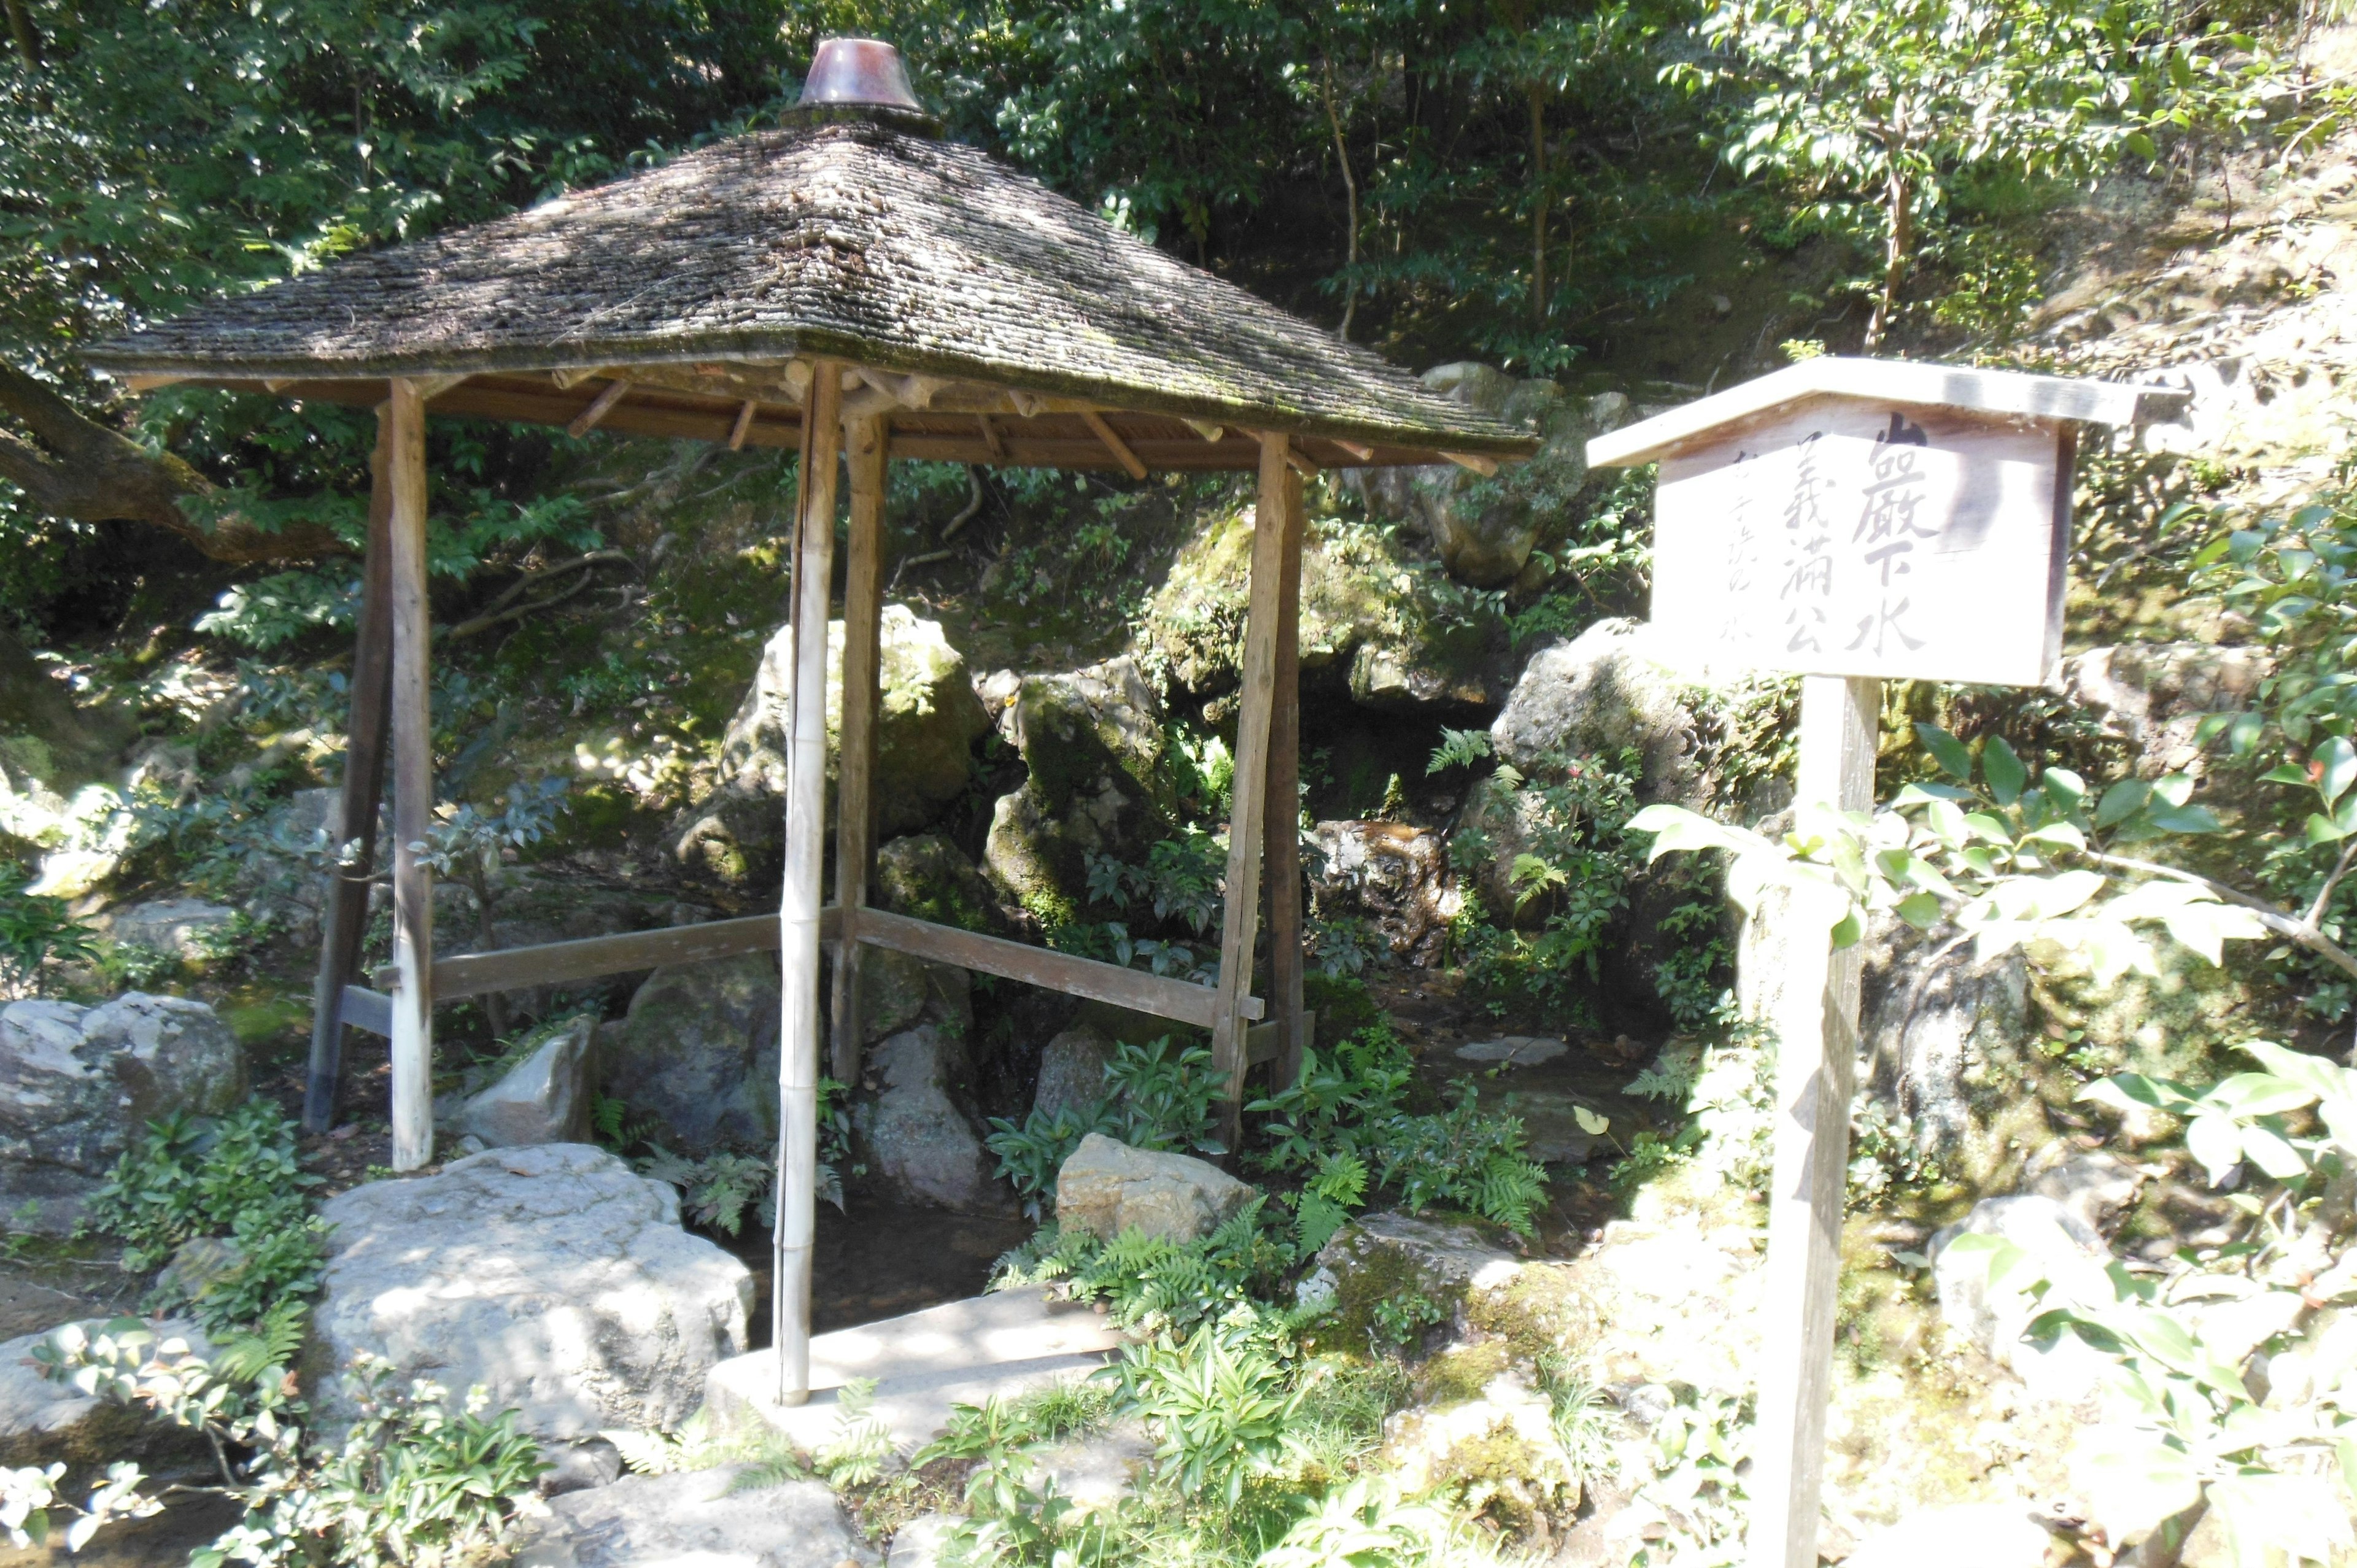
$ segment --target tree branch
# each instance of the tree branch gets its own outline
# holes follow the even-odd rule
[[[175,532],[213,560],[240,564],[338,553],[345,548],[331,532],[317,526],[271,532],[235,514],[203,520],[184,509],[183,501],[212,493],[214,487],[188,462],[171,454],[154,455],[126,435],[83,414],[52,387],[0,359],[0,413],[16,420],[32,439],[0,427],[0,477],[20,488],[36,509],[50,516],[82,521],[130,521]]]
[[[2357,978],[2357,959],[2325,934],[2314,921],[2297,918],[2266,901],[2222,882],[2183,869],[2134,858],[2090,851],[2089,857],[2100,865],[2164,877],[2205,889],[2222,900],[2250,911],[2263,926],[2322,958],[2352,978]],[[2344,854],[2342,866],[2334,873],[2337,880],[2352,858]]]

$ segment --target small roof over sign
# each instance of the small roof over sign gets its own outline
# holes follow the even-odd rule
[[[1629,467],[1649,462],[1720,428],[1813,396],[1846,396],[1912,405],[1942,406],[2003,415],[2126,426],[2165,420],[2182,413],[2191,394],[2182,390],[1904,360],[1832,356],[1805,360],[1592,440],[1587,446],[1588,462],[1596,467]]]

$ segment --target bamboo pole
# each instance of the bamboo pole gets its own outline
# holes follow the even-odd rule
[[[1792,942],[1779,1017],[1772,1174],[1768,1207],[1768,1242],[1749,1552],[1750,1568],[1814,1568],[1827,1402],[1830,1395],[1848,1141],[1848,1115],[1855,1080],[1862,955],[1857,945],[1835,951],[1823,933]],[[1876,679],[1808,675],[1803,682],[1796,800],[1858,812],[1871,808],[1880,684]],[[1791,908],[1794,929],[1823,932],[1814,908]],[[1800,888],[1792,899],[1832,897],[1824,889]]]
[[[820,1049],[819,983],[826,745],[827,640],[834,522],[843,367],[836,361],[818,360],[811,385],[799,481],[793,564],[793,671],[789,722],[786,841],[781,910],[780,1141],[773,1284],[774,1332],[780,1405],[799,1405],[808,1401],[812,1273],[815,1219],[816,1097]]]
[[[314,1133],[329,1132],[338,1114],[342,1079],[342,988],[355,978],[368,918],[380,800],[383,787],[391,666],[391,548],[393,430],[390,403],[377,406],[378,435],[371,461],[371,490],[361,607],[358,618],[338,830],[339,840],[359,842],[355,864],[331,871],[321,917],[321,963],[315,985],[314,1021],[303,1122]]]
[[[1263,826],[1265,822],[1270,723],[1275,687],[1275,667],[1288,486],[1294,482],[1288,465],[1289,437],[1280,433],[1263,433],[1241,691],[1224,900],[1218,1008],[1212,1026],[1212,1062],[1225,1080],[1226,1098],[1222,1113],[1223,1138],[1235,1147],[1248,1057],[1240,1004],[1250,995],[1254,943],[1258,926]]]
[[[845,1085],[857,1082],[864,1042],[859,988],[862,950],[857,935],[858,913],[866,905],[876,837],[877,804],[874,783],[880,705],[880,620],[883,600],[880,569],[880,539],[888,467],[888,432],[884,418],[873,416],[856,421],[846,432],[850,499],[848,553],[845,592],[845,639],[836,841],[835,904],[842,909],[843,933],[837,947],[833,979],[831,1073]]]
[[[425,555],[426,493],[424,391],[414,380],[400,378],[391,381],[389,566],[392,619],[391,722],[394,788],[393,862],[393,920],[391,1059],[393,1166],[395,1171],[415,1170],[432,1160],[432,875],[417,853],[431,828],[434,787],[428,671],[430,631]]]
[[[1282,1089],[1298,1081],[1306,1048],[1304,977],[1304,898],[1299,841],[1299,599],[1305,520],[1302,477],[1297,467],[1286,476],[1284,526],[1273,667],[1274,686],[1268,745],[1267,806],[1264,830],[1264,865],[1267,886],[1271,963],[1268,1005],[1281,1042],[1274,1067],[1275,1087]]]

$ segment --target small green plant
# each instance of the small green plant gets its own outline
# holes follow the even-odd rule
[[[1268,1223],[1265,1199],[1254,1196],[1209,1236],[1184,1243],[1145,1235],[1133,1228],[1110,1241],[1050,1225],[999,1262],[991,1285],[995,1291],[1028,1285],[1049,1287],[1070,1300],[1105,1302],[1115,1326],[1148,1332],[1187,1332],[1204,1320],[1275,1292],[1299,1257],[1297,1249]]]
[[[1448,1314],[1440,1305],[1420,1292],[1412,1290],[1386,1296],[1372,1308],[1371,1330],[1372,1337],[1387,1347],[1413,1348],[1422,1342],[1425,1333],[1446,1320]]]
[[[880,1477],[893,1452],[889,1432],[872,1412],[877,1381],[866,1377],[848,1380],[837,1392],[839,1414],[835,1432],[812,1454],[813,1466],[830,1487],[842,1489],[869,1486]]]
[[[1156,1456],[1162,1474],[1186,1496],[1213,1498],[1235,1507],[1249,1479],[1274,1472],[1296,1451],[1288,1429],[1303,1397],[1298,1387],[1290,1387],[1286,1367],[1259,1337],[1228,1323],[1206,1323],[1181,1343],[1159,1343],[1126,1350],[1119,1372],[1129,1405],[1156,1424],[1161,1439]]]
[[[250,1325],[274,1302],[311,1293],[324,1262],[325,1226],[310,1213],[305,1192],[320,1179],[300,1167],[296,1125],[272,1102],[257,1098],[210,1122],[174,1113],[150,1124],[121,1158],[90,1206],[91,1224],[124,1240],[124,1266],[142,1272],[160,1266],[184,1243],[199,1238],[226,1238],[236,1261],[199,1287],[190,1304],[211,1332]]]
[[[1051,1200],[1058,1170],[1088,1133],[1099,1133],[1141,1149],[1217,1155],[1224,1151],[1215,1135],[1218,1119],[1212,1106],[1225,1087],[1205,1047],[1180,1047],[1167,1035],[1142,1045],[1123,1042],[1104,1069],[1106,1097],[1086,1109],[1062,1108],[1049,1115],[1035,1110],[1020,1125],[1006,1118],[993,1118],[985,1144],[998,1159],[998,1172],[1015,1185],[1031,1218],[1039,1218]]]
[[[770,1160],[724,1151],[700,1158],[684,1157],[658,1146],[651,1155],[637,1162],[640,1173],[679,1189],[683,1206],[694,1223],[738,1236],[748,1207],[758,1213],[767,1209],[774,1171]],[[841,1207],[840,1185],[828,1191],[823,1180],[822,1194]]]
[[[70,915],[65,900],[27,892],[28,880],[18,866],[0,863],[0,993],[12,997],[39,996],[45,993],[49,964],[96,961],[100,953],[93,933]]]
[[[1493,749],[1489,731],[1480,729],[1452,729],[1444,727],[1441,732],[1444,740],[1431,754],[1426,769],[1428,775],[1437,775],[1453,768],[1472,767],[1491,757]]]

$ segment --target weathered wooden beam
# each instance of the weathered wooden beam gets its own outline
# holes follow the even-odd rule
[[[1213,1066],[1226,1079],[1222,1120],[1226,1144],[1235,1146],[1246,1069],[1241,1001],[1249,994],[1259,915],[1262,839],[1267,804],[1269,726],[1275,694],[1275,666],[1286,498],[1292,481],[1286,435],[1263,434],[1241,687],[1221,950],[1220,1007],[1212,1021]]]
[[[880,703],[881,532],[887,486],[888,435],[883,417],[857,420],[846,430],[850,510],[844,610],[845,634],[841,687],[843,698],[838,768],[835,900],[846,927],[856,933],[866,899],[877,824],[875,775]],[[833,973],[831,1072],[841,1083],[857,1082],[863,1045],[859,982],[861,952],[856,940],[839,948]]]
[[[368,919],[379,806],[384,778],[392,656],[391,554],[393,435],[390,403],[377,409],[378,436],[371,462],[371,491],[346,736],[338,832],[339,840],[359,843],[355,864],[331,870],[321,920],[321,961],[314,992],[314,1024],[302,1123],[312,1133],[326,1133],[333,1126],[340,1094],[345,989],[356,972]]]
[[[826,779],[826,710],[829,615],[842,400],[842,365],[822,360],[813,367],[799,478],[793,554],[792,675],[789,713],[785,864],[781,906],[780,1145],[773,1283],[774,1331],[780,1404],[800,1405],[809,1398],[809,1348],[815,1219],[817,1144],[816,1101],[820,1050],[820,933]]]
[[[989,460],[993,462],[1003,461],[1007,455],[1007,449],[992,414],[981,413],[975,417]]]
[[[748,951],[777,950],[781,937],[777,918],[764,915],[454,956],[436,960],[431,972],[436,1003],[485,993],[560,984],[605,975],[719,959]]]
[[[932,961],[981,972],[1200,1027],[1211,1028],[1222,1003],[1216,988],[876,909],[859,913],[856,928],[858,940]],[[1266,1009],[1261,999],[1245,995],[1235,1000],[1235,1015],[1246,1020],[1261,1018]]]
[[[392,1160],[395,1171],[415,1170],[432,1159],[432,873],[418,854],[431,829],[434,790],[429,690],[430,630],[425,541],[427,507],[424,396],[414,381],[396,378],[391,384],[391,505],[388,532],[392,663],[390,705],[393,775],[393,955],[400,983],[393,996],[390,1031]]]
[[[1082,412],[1080,416],[1134,480],[1146,478],[1148,470],[1134,450],[1101,414],[1092,410]]]
[[[630,392],[631,384],[628,380],[618,379],[609,382],[566,426],[567,434],[576,439],[585,435],[602,422],[612,410]]]
[[[1448,461],[1485,478],[1495,476],[1501,465],[1497,459],[1483,456],[1449,452],[1445,452],[1441,455]]]
[[[1268,894],[1270,996],[1281,1046],[1275,1067],[1276,1088],[1287,1087],[1299,1079],[1307,1040],[1304,1015],[1304,894],[1299,836],[1299,599],[1305,515],[1302,478],[1297,468],[1286,476],[1274,661],[1274,684],[1268,741],[1267,804],[1264,828],[1264,866]]]
[[[1749,1560],[1753,1568],[1814,1568],[1826,1416],[1831,1388],[1851,1101],[1857,1060],[1862,951],[1857,944],[1835,951],[1826,934],[1833,921],[1801,901],[1839,898],[1827,888],[1792,888],[1783,917],[1817,936],[1790,943],[1780,1015],[1770,1020],[1779,1039],[1767,1236]],[[1876,679],[1803,676],[1795,800],[1853,812],[1871,810],[1881,685]]]
[[[728,435],[727,445],[730,450],[742,450],[760,405],[757,401],[748,399],[743,403]]]
[[[1252,1024],[1245,1032],[1247,1066],[1275,1064],[1281,1075],[1284,1057],[1284,1020],[1273,1018]],[[1300,1015],[1301,1030],[1304,1037],[1314,1037],[1316,1015],[1313,1011]]]
[[[392,994],[348,983],[339,989],[339,1010],[343,1022],[352,1026],[388,1038],[393,1035],[395,1000]]]

